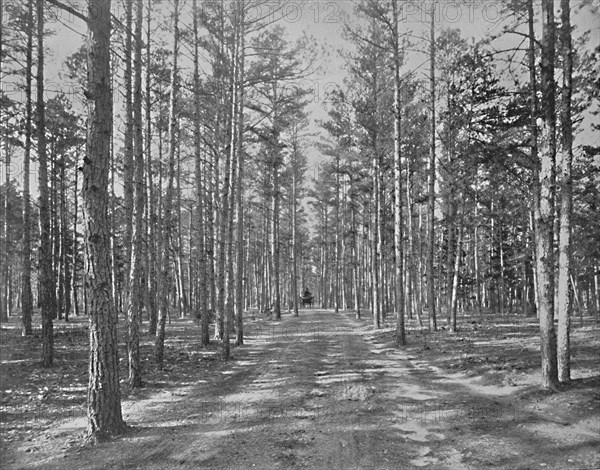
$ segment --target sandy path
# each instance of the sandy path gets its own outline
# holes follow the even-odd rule
[[[114,442],[60,453],[40,449],[36,456],[20,455],[8,460],[3,468],[79,469],[84,468],[163,469],[270,469],[283,468],[338,469],[400,469],[423,468],[474,469],[483,468],[591,468],[592,460],[576,462],[556,450],[556,438],[569,445],[593,445],[595,436],[585,436],[585,428],[570,443],[567,438],[574,430],[564,430],[565,422],[536,412],[534,402],[519,403],[507,395],[515,389],[486,387],[461,376],[446,376],[434,367],[378,341],[376,336],[346,315],[316,310],[303,310],[299,318],[285,317],[283,322],[273,325],[251,323],[247,325],[248,340],[245,346],[235,351],[235,361],[200,378],[197,382],[172,394],[164,394],[125,408],[132,431]],[[67,427],[55,431],[51,439],[66,439],[84,422],[71,422]],[[583,454],[591,459],[598,458],[584,448]]]

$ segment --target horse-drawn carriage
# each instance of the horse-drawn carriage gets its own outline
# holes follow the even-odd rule
[[[306,307],[313,308],[314,302],[314,297],[312,294],[305,292],[300,298],[301,303],[302,307]]]

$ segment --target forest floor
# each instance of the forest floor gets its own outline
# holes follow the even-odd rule
[[[369,317],[355,321],[353,313],[302,309],[298,318],[285,314],[282,321],[246,318],[246,345],[233,349],[232,361],[221,362],[217,345],[200,350],[198,325],[188,320],[174,320],[168,328],[164,369],[158,370],[152,363],[152,337],[142,337],[145,388],[131,393],[123,382],[123,414],[129,428],[125,436],[94,446],[84,445],[87,374],[87,333],[84,319],[56,325],[54,369],[39,367],[40,337],[21,338],[17,320],[2,325],[0,350],[1,402],[0,464],[3,469],[81,469],[85,468],[154,469],[395,469],[429,468],[434,469],[600,469],[600,326],[590,318],[574,322],[572,335],[573,383],[554,392],[539,390],[539,332],[535,319],[525,319],[516,315],[460,317],[458,334],[421,332],[413,320],[409,321],[408,347],[395,349],[392,319],[380,330],[372,330]],[[127,368],[122,358],[122,378]]]

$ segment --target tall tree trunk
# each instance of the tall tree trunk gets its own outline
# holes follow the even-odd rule
[[[0,266],[0,321],[7,321],[10,315],[9,288],[10,283],[9,268],[9,225],[8,221],[10,212],[10,192],[11,185],[10,181],[11,177],[11,155],[12,151],[10,143],[6,142],[5,165],[5,191],[2,212],[3,212],[2,229],[2,233],[0,237],[1,254],[2,266]]]
[[[529,123],[531,147],[532,181],[533,209],[530,213],[530,222],[533,246],[532,254],[533,258],[534,302],[537,317],[539,318],[539,300],[538,277],[537,242],[537,219],[536,217],[540,194],[539,182],[538,129],[537,121],[538,115],[538,109],[537,84],[535,58],[536,50],[535,51],[536,42],[534,26],[535,21],[533,0],[529,0],[527,4],[528,14],[528,56],[529,78],[530,108],[530,123]]]
[[[297,226],[298,222],[297,213],[298,202],[297,204],[298,190],[298,143],[297,126],[294,127],[292,154],[293,159],[291,164],[292,174],[292,193],[291,197],[292,211],[291,215],[292,253],[292,293],[294,316],[299,316],[298,301],[299,301],[298,284],[298,264],[297,260],[298,256],[298,241]]]
[[[32,326],[33,304],[31,284],[31,206],[30,183],[30,164],[32,140],[32,88],[33,44],[34,27],[33,16],[33,0],[28,0],[27,7],[27,40],[25,81],[26,100],[25,145],[24,153],[23,212],[23,255],[22,260],[23,264],[22,269],[23,275],[22,284],[22,335],[27,336],[32,335]]]
[[[111,286],[113,297],[118,312],[119,309],[119,290],[118,286],[119,284],[117,264],[118,252],[116,237],[117,228],[116,215],[116,204],[115,181],[116,169],[115,165],[114,144],[114,134],[111,135],[110,160],[110,184],[111,188],[110,195],[110,200],[109,215],[111,227],[110,233],[111,263]],[[111,76],[111,88],[113,88],[113,82]],[[84,298],[87,298],[85,293],[84,289]],[[87,301],[85,310],[87,311]],[[117,315],[117,323],[118,321],[118,313]]]
[[[4,284],[2,277],[2,271],[0,271],[0,322],[3,322],[7,320],[7,314],[4,306],[3,299],[3,291],[2,291]],[[4,28],[0,28],[0,70],[2,70],[3,60],[3,44]],[[4,7],[3,0],[0,0],[0,25],[4,25]],[[8,145],[3,135],[0,132],[0,146]],[[0,72],[0,89],[2,89],[2,75]],[[0,250],[4,253],[2,242],[0,240]],[[5,222],[7,219],[6,214],[3,214]],[[31,22],[30,25],[31,28]]]
[[[354,290],[353,288],[354,298],[355,319],[361,319],[360,304],[360,286],[361,284],[359,278],[359,257],[358,234],[358,229],[356,221],[356,209],[353,202],[354,191],[351,187],[352,195],[350,199],[351,213],[351,221],[353,238],[352,243],[352,271]],[[351,183],[352,185],[352,178]]]
[[[72,302],[74,307],[74,312],[76,316],[79,316],[78,287],[78,271],[77,266],[78,244],[77,234],[78,222],[78,197],[79,199],[78,188],[79,162],[77,155],[76,154],[74,163],[76,168],[75,172],[73,193],[74,207],[74,217],[72,247],[73,258],[72,265],[72,272],[73,288],[72,292],[73,296]]]
[[[121,434],[126,427],[122,417],[117,344],[116,311],[111,289],[110,246],[107,211],[108,205],[108,174],[109,170],[112,122],[112,97],[110,83],[110,35],[111,29],[110,0],[95,0],[89,3],[88,29],[88,124],[87,147],[83,167],[83,193],[85,221],[86,272],[89,289],[90,347],[88,396],[88,421],[87,432],[89,440],[100,441],[106,437]]]
[[[172,286],[171,271],[171,251],[173,223],[173,210],[175,166],[175,158],[178,145],[177,139],[178,135],[177,114],[177,104],[179,83],[178,78],[179,21],[179,0],[173,0],[173,37],[171,83],[169,114],[169,153],[167,183],[167,190],[164,203],[164,217],[162,227],[163,232],[161,249],[162,255],[162,273],[160,286],[161,293],[158,322],[155,345],[155,360],[160,367],[163,361],[166,319],[169,313],[169,293]]]
[[[280,196],[281,192],[279,186],[279,168],[282,158],[280,144],[279,115],[279,111],[277,107],[279,96],[277,78],[273,83],[273,102],[275,107],[273,120],[274,124],[273,135],[274,140],[272,160],[273,169],[272,178],[272,199],[272,238],[273,278],[274,301],[273,310],[276,320],[281,320],[281,298],[280,275],[280,239],[279,241]],[[275,68],[272,72],[274,77],[277,77],[279,72],[276,60]]]
[[[229,195],[229,207],[227,221],[227,232],[226,236],[227,252],[226,259],[225,314],[223,345],[223,354],[225,361],[230,358],[230,333],[233,328],[233,324],[235,284],[233,264],[234,224],[237,192],[239,192],[237,174],[239,153],[238,142],[240,135],[238,131],[238,114],[243,111],[239,108],[239,87],[242,85],[239,80],[240,27],[239,22],[239,11],[235,10],[233,16],[234,32],[233,30],[232,61],[233,66],[232,73],[231,117],[230,128],[231,137],[230,148],[230,179],[231,191]]]
[[[223,357],[227,359],[229,355],[229,331],[227,303],[228,294],[227,289],[227,284],[228,260],[227,255],[230,211],[231,207],[230,201],[231,193],[230,189],[231,185],[231,173],[232,159],[235,153],[235,141],[236,137],[234,128],[235,114],[235,80],[232,75],[233,85],[233,89],[230,120],[231,132],[230,136],[231,140],[228,153],[226,151],[221,198],[221,208],[218,245],[217,292],[217,305],[216,309],[218,328],[215,328],[215,337],[222,340],[222,351]],[[218,187],[218,178],[216,178],[216,187]]]
[[[50,234],[50,220],[48,178],[48,166],[46,148],[44,86],[44,0],[36,0],[37,32],[38,61],[37,68],[37,116],[38,122],[37,127],[39,178],[40,245],[39,253],[40,261],[40,276],[42,327],[43,346],[42,351],[42,363],[44,367],[51,367],[53,363],[53,348],[54,344],[53,321],[56,315],[56,300],[55,279],[52,266],[52,242]]]
[[[571,26],[570,13],[570,0],[561,0],[561,42],[563,57],[563,77],[561,119],[562,140],[561,144],[562,158],[560,187],[561,201],[560,220],[558,286],[558,356],[558,379],[562,382],[566,383],[570,382],[570,330],[571,298],[569,294],[569,280],[571,273],[571,225],[572,203],[572,180],[571,175],[573,156],[572,146],[573,142],[571,114],[572,76],[573,63],[572,56]]]
[[[402,177],[401,132],[401,115],[400,44],[399,39],[397,2],[393,1],[393,11],[394,67],[395,103],[394,136],[394,234],[395,256],[395,300],[396,322],[396,346],[402,346],[406,344],[405,329],[404,294],[404,269],[403,236]]]
[[[51,217],[51,235],[53,250],[53,270],[55,282],[55,296],[56,306],[54,319],[63,319],[63,308],[62,285],[60,276],[61,270],[61,260],[60,256],[61,246],[61,240],[59,226],[60,209],[58,202],[59,168],[58,157],[56,153],[56,143],[52,142],[49,147],[50,151],[51,179],[50,211]]]
[[[436,155],[436,112],[435,107],[436,103],[435,78],[435,56],[436,52],[435,43],[435,8],[436,2],[432,0],[431,11],[430,42],[430,92],[431,120],[429,161],[428,202],[428,230],[427,253],[427,280],[428,304],[430,324],[430,328],[436,331],[437,327],[434,278],[435,229],[435,201]]]
[[[245,65],[245,4],[244,0],[238,0],[239,41],[238,64],[238,118],[237,130],[238,134],[237,141],[237,159],[238,161],[236,201],[237,211],[238,216],[237,221],[236,270],[237,268],[235,289],[236,303],[235,321],[236,327],[236,345],[240,347],[243,343],[244,280],[248,277],[244,275],[245,271],[244,264],[244,244],[243,239],[244,221],[243,190],[244,150],[243,145],[244,123],[244,95]]]
[[[158,222],[157,205],[153,180],[152,149],[152,127],[151,76],[151,22],[152,2],[148,1],[148,6],[146,26],[147,27],[146,38],[146,122],[147,128],[146,132],[147,174],[147,214],[149,234],[148,251],[149,264],[147,267],[148,283],[146,307],[148,311],[149,322],[148,329],[149,335],[154,336],[156,332],[158,316],[157,299],[156,294],[158,290],[157,279],[157,265],[158,261],[157,250],[157,226]]]
[[[341,189],[340,180],[340,157],[339,152],[336,152],[335,160],[336,164],[336,168],[335,207],[335,250],[334,257],[335,269],[333,281],[334,283],[334,312],[339,313],[340,289],[340,274],[341,266],[340,251],[341,247],[340,232],[340,193]]]
[[[67,202],[66,197],[66,183],[67,185],[65,157],[63,156],[61,168],[60,195],[60,217],[61,257],[61,282],[62,286],[60,290],[63,296],[64,319],[68,323],[71,307],[71,272],[69,263],[68,242]]]
[[[280,273],[280,255],[279,232],[279,217],[280,207],[279,198],[280,194],[279,181],[279,148],[274,149],[273,176],[272,216],[272,249],[273,271],[273,311],[276,320],[281,320]],[[277,147],[279,143],[277,137],[276,142]]]
[[[144,235],[143,218],[145,201],[143,144],[142,115],[142,33],[143,5],[142,0],[137,0],[136,11],[135,34],[134,71],[133,102],[133,137],[134,169],[134,188],[135,192],[134,211],[135,220],[132,237],[132,260],[130,264],[129,281],[130,289],[129,302],[127,312],[127,341],[129,375],[128,380],[131,388],[137,388],[142,386],[142,378],[139,345],[139,324],[143,311],[142,286],[146,281],[144,276],[143,261],[143,253]]]
[[[124,261],[124,300],[126,304],[130,303],[129,297],[130,293],[129,276],[131,268],[132,244],[134,192],[134,163],[133,132],[134,122],[132,102],[133,97],[132,90],[132,52],[133,48],[132,33],[132,7],[135,0],[125,0],[125,25],[124,29],[125,43],[124,59],[125,63],[124,79],[125,85],[125,120],[124,139],[123,182],[124,229],[123,233]]]
[[[187,317],[189,308],[185,283],[184,255],[182,221],[181,211],[182,209],[181,194],[181,153],[178,149],[177,164],[177,221],[178,225],[177,236],[177,289],[179,296],[178,302],[180,317],[183,318]]]
[[[197,240],[196,242],[199,260],[198,264],[200,293],[199,291],[199,313],[201,325],[201,343],[203,347],[208,347],[210,340],[209,331],[208,293],[207,288],[207,257],[209,254],[206,249],[208,242],[205,238],[205,215],[208,209],[205,203],[205,191],[203,173],[201,147],[201,132],[200,128],[201,122],[200,87],[199,62],[198,7],[198,0],[193,0],[193,9],[194,49],[194,111],[195,165],[196,189],[197,208],[198,214],[197,219]]]
[[[542,46],[541,86],[542,96],[541,139],[539,181],[539,204],[535,207],[538,233],[536,243],[537,251],[539,304],[540,336],[542,363],[542,387],[547,388],[555,388],[558,382],[556,340],[556,333],[554,325],[554,253],[553,246],[554,206],[554,175],[556,148],[555,121],[555,86],[554,73],[555,45],[554,0],[542,0],[542,25],[543,29]]]
[[[375,147],[375,155],[373,161],[373,202],[372,206],[373,210],[372,237],[372,251],[371,280],[372,300],[373,324],[374,328],[380,328],[381,309],[379,265],[380,265],[380,257],[379,228],[380,222],[379,218],[380,212],[380,172],[379,157]]]

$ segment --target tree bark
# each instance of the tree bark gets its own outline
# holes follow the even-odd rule
[[[110,243],[108,229],[108,184],[112,123],[112,97],[110,83],[110,35],[111,29],[110,0],[95,0],[89,3],[88,36],[88,88],[86,94],[88,98],[88,130],[86,155],[83,166],[83,196],[85,220],[86,272],[89,293],[90,347],[88,397],[88,418],[87,435],[91,441],[96,442],[124,432],[126,426],[122,418],[117,344],[116,311],[111,289]]]
[[[243,205],[244,159],[243,137],[244,131],[244,91],[245,69],[245,1],[239,0],[238,4],[239,18],[238,16],[239,28],[238,76],[238,118],[237,130],[238,134],[237,143],[237,152],[238,166],[236,200],[237,212],[238,216],[237,221],[236,270],[235,302],[236,310],[235,314],[236,334],[236,345],[240,346],[244,343],[243,336],[244,286],[245,275],[244,260],[244,243],[243,239],[244,229],[244,209]]]
[[[2,270],[0,270],[0,322],[3,322],[7,320],[7,314],[4,306],[3,299],[3,293],[4,283],[2,277]],[[4,57],[3,52],[3,34],[4,28],[0,28],[0,70],[2,70],[3,60]],[[0,25],[4,25],[4,7],[3,0],[0,0]],[[4,137],[1,133],[0,136],[0,146],[5,144]],[[0,251],[4,254],[2,238],[0,241]],[[0,72],[0,89],[2,89],[2,75]],[[8,220],[6,214],[3,214],[4,220]]]
[[[554,206],[554,175],[556,148],[555,121],[555,88],[554,71],[555,47],[554,0],[542,0],[542,25],[543,29],[542,48],[541,87],[542,95],[541,138],[539,182],[539,204],[535,207],[538,233],[536,242],[537,252],[540,333],[542,364],[542,387],[547,388],[555,388],[558,382],[556,340],[556,334],[554,324],[554,253],[553,246]]]
[[[179,85],[178,72],[179,26],[179,0],[173,0],[173,37],[171,83],[169,114],[169,154],[167,180],[167,190],[164,203],[164,215],[162,227],[163,231],[161,248],[162,256],[162,270],[161,283],[158,287],[161,291],[159,314],[155,345],[155,359],[158,365],[162,367],[164,352],[164,346],[166,319],[169,314],[169,293],[172,286],[171,271],[171,250],[173,222],[173,210],[175,166],[175,157],[178,145],[177,140],[178,135],[177,110],[178,89]]]
[[[125,42],[124,60],[125,62],[124,80],[125,90],[125,115],[123,177],[123,193],[124,221],[125,225],[123,233],[124,261],[124,290],[125,302],[129,304],[130,288],[129,277],[131,268],[134,192],[134,164],[133,131],[134,123],[132,101],[133,94],[132,85],[132,51],[133,47],[132,34],[132,13],[134,0],[125,0],[125,24],[124,28]]]
[[[558,378],[560,382],[566,383],[570,382],[570,317],[572,306],[569,291],[569,281],[571,274],[571,226],[572,204],[572,182],[573,140],[571,114],[572,78],[573,67],[570,10],[570,0],[561,0],[561,43],[563,55],[563,77],[561,119],[562,140],[561,144],[562,156],[560,189],[561,199],[559,249],[558,290],[558,356]]]
[[[135,28],[134,75],[133,98],[133,153],[135,158],[133,163],[135,179],[132,183],[135,191],[134,210],[135,221],[132,236],[132,259],[130,263],[129,282],[130,289],[129,302],[127,311],[128,355],[129,375],[128,380],[131,388],[137,388],[142,386],[142,378],[139,345],[139,323],[142,316],[143,299],[142,295],[143,291],[142,286],[145,282],[143,263],[143,251],[144,235],[143,218],[145,202],[144,173],[143,142],[142,124],[143,120],[142,111],[142,33],[143,5],[142,0],[137,0]]]
[[[292,170],[292,193],[291,197],[292,209],[291,219],[292,251],[292,296],[294,316],[299,316],[298,301],[299,301],[298,282],[298,264],[297,260],[298,256],[298,241],[297,226],[298,222],[297,213],[298,207],[297,203],[298,189],[298,144],[297,125],[294,129],[292,147],[292,160],[291,164]]]
[[[436,331],[437,327],[434,278],[435,229],[435,201],[436,155],[436,116],[435,103],[436,99],[435,82],[435,6],[436,2],[432,0],[431,11],[430,42],[430,91],[431,121],[429,163],[428,200],[428,231],[427,254],[427,294],[429,312],[430,328]]]
[[[400,44],[399,39],[397,2],[393,1],[393,9],[394,71],[395,99],[394,134],[394,235],[395,257],[395,282],[396,342],[397,347],[406,345],[404,301],[404,263],[403,242],[402,171],[401,128],[401,115]]]
[[[207,254],[206,247],[208,242],[205,238],[205,215],[208,209],[205,203],[205,192],[202,163],[201,146],[201,132],[200,128],[201,122],[199,59],[198,11],[198,0],[194,0],[193,7],[194,51],[194,110],[195,167],[197,209],[197,236],[196,247],[199,255],[198,270],[200,291],[199,294],[199,312],[201,327],[201,343],[203,347],[207,347],[210,341],[209,332],[209,324],[207,278]]]
[[[44,367],[51,367],[53,363],[54,338],[53,329],[53,320],[56,316],[55,279],[52,266],[52,242],[50,232],[50,221],[48,175],[48,166],[46,148],[44,86],[44,0],[36,0],[38,61],[37,68],[37,115],[38,123],[37,128],[39,175],[39,181],[40,245],[39,253],[40,261],[40,288],[42,323],[42,336],[43,340],[42,355],[42,363]]]
[[[22,260],[23,264],[22,269],[23,274],[22,297],[22,332],[23,336],[28,336],[32,334],[32,326],[33,304],[31,284],[31,206],[30,183],[30,163],[32,140],[32,88],[33,44],[34,25],[33,18],[33,0],[28,0],[27,7],[27,39],[26,62],[26,86],[26,110],[24,163],[23,202],[24,206],[23,211],[23,256]]]

